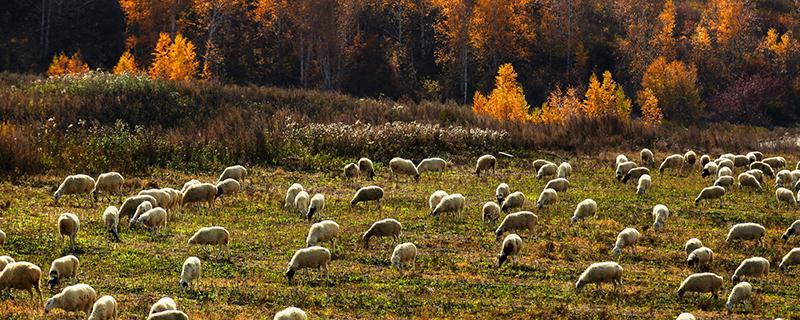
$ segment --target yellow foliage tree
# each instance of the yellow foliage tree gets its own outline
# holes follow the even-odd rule
[[[687,124],[693,122],[701,113],[703,108],[699,90],[697,86],[698,80],[696,68],[687,65],[678,60],[669,62],[663,57],[658,57],[648,67],[645,73],[641,84],[644,89],[651,90],[657,99],[665,117],[670,120]]]
[[[129,50],[123,53],[118,62],[113,69],[113,74],[124,74],[122,73],[136,74],[140,72],[132,55]]]
[[[168,54],[172,41],[169,34],[162,32],[159,36],[156,46],[153,53],[153,60],[148,71],[149,78],[168,78],[169,72],[169,66],[170,66]]]
[[[624,119],[629,117],[631,112],[631,101],[626,97],[622,86],[617,84],[613,79],[610,71],[603,72],[603,80],[602,84],[594,74],[590,75],[589,85],[586,93],[583,105],[584,113],[590,118],[597,117],[603,115],[615,115]]]
[[[653,41],[656,46],[660,47],[660,54],[669,58],[675,57],[676,45],[673,34],[676,23],[675,8],[672,0],[667,0],[664,5],[664,7],[658,18],[661,24],[660,28],[657,33]]]
[[[642,113],[642,119],[646,127],[656,127],[660,125],[662,121],[663,117],[661,110],[658,105],[658,100],[657,98],[650,89],[645,89],[638,92],[638,102],[640,106]]]
[[[560,123],[570,118],[578,116],[583,113],[581,100],[577,96],[575,88],[571,87],[566,90],[565,94],[559,86],[555,90],[549,93],[547,101],[543,103],[540,109],[536,110],[533,116],[534,122],[538,123],[549,124]]]
[[[162,78],[172,80],[188,80],[196,78],[198,71],[199,63],[197,59],[194,45],[180,34],[176,35],[174,41],[170,40],[169,34],[161,33],[155,49],[153,53],[154,59],[147,74],[152,78]]]
[[[478,114],[488,115],[497,119],[523,122],[533,120],[528,113],[530,107],[525,99],[522,87],[517,81],[517,74],[511,64],[507,63],[500,66],[496,78],[495,87],[487,98],[479,92],[475,93],[473,105],[473,111]]]
[[[60,76],[68,74],[77,74],[89,72],[90,70],[87,64],[82,61],[79,52],[74,53],[72,56],[68,57],[62,52],[57,55],[55,55],[48,69],[48,76]]]

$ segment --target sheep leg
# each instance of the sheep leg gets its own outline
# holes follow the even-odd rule
[[[724,207],[723,206],[723,197],[720,197],[720,208]]]
[[[331,242],[331,252],[333,256],[335,252],[335,241],[336,243],[335,239],[332,239]]]

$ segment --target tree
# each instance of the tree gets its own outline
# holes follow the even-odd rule
[[[117,63],[113,69],[113,74],[124,74],[122,73],[136,74],[140,72],[137,66],[134,58],[130,51],[125,51],[122,55]]]
[[[159,36],[157,43],[153,52],[153,60],[148,71],[149,78],[168,78],[170,66],[168,55],[172,41],[168,33],[161,32]]]
[[[689,67],[679,60],[669,62],[663,57],[659,57],[651,63],[644,75],[641,85],[646,90],[650,90],[656,98],[666,119],[684,124],[688,124],[693,122],[701,115],[703,108],[697,83],[697,72],[693,67]]]
[[[83,62],[79,51],[72,54],[72,56],[68,57],[62,52],[54,56],[52,61],[48,69],[48,76],[60,76],[68,74],[79,74],[89,72],[90,70],[87,64]]]
[[[439,20],[434,25],[437,39],[440,44],[435,53],[436,62],[448,69],[450,74],[457,74],[460,79],[459,86],[463,95],[463,103],[466,104],[467,100],[469,67],[471,60],[471,47],[469,39],[470,23],[473,10],[473,0],[433,0],[435,4],[441,12]]]
[[[150,50],[155,44],[160,37],[160,34],[166,30],[171,37],[175,37],[179,30],[179,23],[189,7],[190,0],[119,0],[119,4],[125,16],[125,21],[128,37],[126,40],[126,48],[134,50],[134,52],[145,52]]]
[[[658,100],[657,98],[650,89],[645,89],[638,92],[638,102],[641,109],[642,115],[642,120],[647,127],[657,127],[661,124],[663,117],[661,110],[658,105]]]
[[[160,78],[172,80],[188,80],[196,78],[199,65],[197,59],[194,45],[180,34],[176,35],[174,41],[170,40],[169,35],[165,33],[161,33],[157,46],[153,53],[154,58],[148,73],[151,78]]]
[[[630,116],[631,110],[631,102],[626,96],[622,87],[615,82],[610,71],[603,72],[603,80],[602,84],[594,74],[590,75],[589,85],[586,92],[583,107],[584,113],[590,118],[594,118],[603,115],[613,115],[625,120]]]
[[[673,35],[676,22],[676,14],[674,5],[672,0],[667,0],[658,18],[660,25],[652,42],[659,50],[661,55],[668,59],[674,59],[676,55],[676,41]]]
[[[476,49],[475,55],[479,60],[484,62],[488,70],[495,70],[502,61],[523,60],[528,59],[530,55],[529,48],[535,37],[535,31],[533,27],[533,20],[529,13],[528,7],[528,0],[475,0],[470,22],[469,36],[471,45]]]
[[[524,96],[523,89],[517,81],[517,75],[511,64],[504,64],[499,67],[495,87],[488,97],[484,97],[480,92],[475,92],[473,107],[473,111],[478,114],[488,115],[496,119],[523,122],[529,121],[533,118],[528,114],[530,108]]]
[[[577,96],[577,90],[573,87],[568,88],[564,94],[560,87],[556,87],[556,89],[550,92],[546,101],[541,107],[533,113],[533,118],[535,123],[551,124],[560,123],[571,118],[576,117],[583,114],[583,108],[581,100]]]
[[[233,14],[244,5],[241,0],[192,0],[191,9],[197,16],[197,23],[206,33],[205,47],[203,57],[203,72],[202,74],[204,79],[216,78],[222,76],[222,68],[224,65],[224,58],[219,47],[220,37],[218,36],[220,32],[224,32],[223,28],[227,26]]]

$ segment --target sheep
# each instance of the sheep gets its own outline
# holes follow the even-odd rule
[[[644,167],[637,167],[628,171],[623,177],[621,181],[622,183],[626,183],[630,180],[633,179],[637,179],[644,175],[649,174],[650,170],[648,168]]]
[[[695,316],[693,314],[689,313],[682,313],[674,320],[696,320]]]
[[[147,195],[151,196],[156,199],[156,203],[152,203],[153,207],[157,207],[168,208],[171,204],[172,200],[170,194],[160,189],[150,189],[141,191],[136,195]]]
[[[453,212],[460,219],[465,206],[466,200],[464,196],[458,193],[450,194],[444,197],[439,203],[431,212],[431,216],[438,216],[443,213],[449,212]]]
[[[273,320],[307,320],[307,316],[305,312],[299,308],[293,307],[289,307],[275,314]]]
[[[723,206],[723,198],[725,194],[725,189],[720,186],[712,186],[702,189],[696,198],[694,205],[698,206],[701,200],[707,201],[718,198],[720,203],[720,208],[724,207]]]
[[[397,245],[394,249],[390,260],[393,267],[399,271],[402,272],[406,265],[410,264],[412,268],[415,268],[415,260],[418,253],[417,247],[411,242],[407,242],[402,244]]]
[[[167,310],[169,311],[164,311],[157,313],[150,314],[146,320],[187,320],[189,319],[188,315],[181,311],[177,310]]]
[[[744,155],[735,155],[733,159],[732,160],[734,163],[734,167],[748,167],[750,163],[750,160]]]
[[[652,215],[654,219],[653,227],[656,231],[660,231],[663,227],[669,217],[670,213],[668,207],[662,204],[658,204],[653,207],[652,211]]]
[[[78,312],[83,311],[88,316],[90,315],[93,304],[97,298],[96,291],[91,286],[84,284],[77,284],[65,288],[59,293],[48,299],[45,305],[45,314],[54,309],[61,309],[67,312]]]
[[[615,161],[615,166],[618,166],[623,163],[628,162],[629,162],[629,159],[624,154],[620,154],[616,156]]]
[[[776,179],[775,181],[776,187],[793,187],[791,186],[792,180],[792,176],[790,171],[788,170],[780,170],[776,175]]]
[[[580,276],[575,285],[576,291],[579,292],[586,284],[595,283],[600,290],[603,283],[613,283],[615,289],[623,287],[622,278],[624,269],[617,263],[612,261],[605,262],[601,262],[590,265]]]
[[[324,271],[327,280],[329,279],[328,264],[331,259],[331,252],[326,248],[318,246],[314,246],[312,247],[299,249],[295,252],[290,261],[285,275],[290,285],[291,284],[295,273],[299,270],[307,268],[315,268],[320,272]]]
[[[228,256],[230,255],[228,246],[230,235],[228,231],[223,227],[217,226],[205,227],[198,230],[188,241],[188,246],[199,245],[203,246],[208,245],[218,245],[219,249],[218,254],[224,250]]]
[[[572,170],[572,166],[567,162],[562,162],[558,167],[557,169],[556,178],[568,178],[571,174]]]
[[[704,165],[703,170],[701,176],[703,178],[705,178],[709,176],[717,176],[719,168],[717,164],[714,162],[709,162]]]
[[[393,237],[393,244],[397,242],[402,231],[402,226],[397,220],[389,218],[388,218],[374,222],[371,226],[362,236],[361,240],[364,245],[364,249],[369,249],[369,240],[373,237]]]
[[[136,212],[139,205],[144,202],[150,202],[150,204],[154,206],[157,205],[156,199],[151,196],[145,195],[140,196],[136,196],[130,197],[125,200],[120,208],[119,213],[119,218],[129,217],[133,217]]]
[[[679,154],[674,154],[665,158],[659,167],[659,172],[663,174],[665,170],[670,169],[678,169],[680,172],[685,162],[684,160],[684,156]]]
[[[95,185],[95,180],[90,176],[83,174],[69,175],[65,178],[53,195],[54,201],[54,205],[57,205],[60,198],[65,195],[90,195]]]
[[[761,160],[763,162],[769,165],[773,168],[779,169],[785,167],[786,163],[786,162],[785,158],[781,157],[773,157],[769,158],[765,158]]]
[[[419,181],[420,175],[412,161],[402,158],[396,157],[391,159],[389,164],[393,179],[397,175],[405,175],[413,177],[414,181]]]
[[[553,204],[558,201],[558,196],[556,191],[555,190],[546,188],[542,192],[539,197],[536,204],[537,209],[541,209],[546,205]]]
[[[162,188],[161,190],[169,194],[171,199],[171,204],[166,208],[165,209],[171,210],[175,210],[177,207],[179,210],[183,200],[183,192],[179,190],[172,188]]]
[[[490,201],[484,204],[482,208],[482,219],[484,223],[490,222],[492,223],[496,223],[500,216],[501,210],[500,206],[496,202]]]
[[[240,165],[236,165],[225,168],[223,172],[218,179],[217,182],[218,183],[227,179],[232,179],[236,180],[242,184],[248,173],[246,168]]]
[[[437,190],[430,195],[428,199],[428,202],[430,210],[431,210],[435,209],[437,205],[441,202],[442,199],[448,195],[448,193],[442,190]]]
[[[525,195],[521,192],[517,191],[509,194],[503,202],[501,208],[503,212],[507,212],[512,209],[521,208],[524,206],[525,199]]]
[[[320,215],[324,209],[325,205],[325,198],[323,194],[317,193],[310,199],[308,208],[306,214],[307,221],[311,221],[315,214]]]
[[[782,203],[786,203],[788,207],[795,207],[797,203],[794,193],[790,190],[782,187],[777,187],[775,195],[779,205]]]
[[[117,172],[107,172],[109,173],[104,173],[98,176],[93,189],[91,192],[94,199],[96,202],[98,200],[98,196],[101,192],[106,193],[106,196],[110,194],[117,194],[120,198],[120,202],[122,195],[122,188],[124,181],[123,176]]]
[[[726,245],[730,245],[732,241],[739,240],[756,240],[757,244],[761,246],[762,238],[765,234],[766,230],[763,226],[755,223],[740,223],[731,227],[728,233],[725,241]]]
[[[49,279],[48,283],[51,289],[57,287],[62,279],[71,278],[77,277],[80,265],[79,259],[73,255],[68,255],[63,257],[56,259],[52,262],[49,272],[50,279]]]
[[[440,158],[428,158],[422,160],[417,166],[418,173],[427,172],[443,172],[446,168],[447,164],[446,161]]]
[[[552,164],[547,164],[541,167],[537,172],[536,178],[541,179],[546,177],[550,177],[550,178],[554,177],[557,173],[558,167],[554,164],[550,163]]]
[[[298,192],[294,199],[294,205],[296,209],[300,215],[304,215],[307,214],[307,210],[309,205],[310,200],[310,196],[305,190]]]
[[[175,301],[170,297],[163,297],[151,306],[149,314],[150,315],[166,311],[177,310],[177,305]]]
[[[726,303],[726,307],[729,313],[732,312],[735,304],[744,303],[750,301],[752,297],[753,289],[751,284],[747,282],[742,282],[735,285],[732,289],[728,299]]]
[[[733,173],[732,169],[725,167],[721,167],[723,168],[719,168],[717,175],[718,175],[718,179],[720,177],[733,177]]]
[[[70,243],[70,247],[74,250],[76,246],[76,240],[77,234],[80,228],[80,220],[75,214],[71,213],[64,213],[59,216],[58,223],[58,227],[62,242],[62,244],[65,239],[65,237],[69,237]]]
[[[752,257],[742,261],[738,267],[735,271],[731,279],[732,283],[737,283],[739,279],[746,276],[749,277],[765,277],[769,275],[770,263],[767,259],[760,257]]]
[[[349,163],[343,168],[343,172],[342,174],[345,179],[349,179],[357,177],[360,175],[360,170],[357,164],[353,163]]]
[[[711,293],[714,299],[718,299],[718,292],[721,288],[723,282],[723,278],[713,273],[705,272],[707,273],[696,273],[689,276],[682,282],[678,290],[678,298],[682,298],[686,292]]]
[[[799,231],[800,231],[800,220],[795,220],[789,227],[786,231],[782,236],[782,240],[787,241],[789,240],[789,237],[795,234]]]
[[[689,150],[683,155],[684,161],[684,165],[690,168],[692,168],[696,162],[697,158],[697,156],[695,152],[691,150]]]
[[[637,165],[636,163],[631,161],[626,161],[628,162],[624,162],[617,165],[615,171],[615,176],[617,180],[621,180],[630,170],[638,166]]]
[[[761,161],[757,161],[750,164],[749,169],[756,169],[760,170],[766,175],[769,177],[774,177],[774,171],[770,165],[762,162]]]
[[[754,159],[754,160],[750,162],[759,161],[763,160],[764,156],[763,153],[762,153],[758,151],[751,151],[746,154],[746,157],[748,157],[748,159]]]
[[[197,185],[202,183],[201,181],[194,179],[193,179],[189,181],[185,182],[181,190],[181,192],[183,192],[185,193],[188,188],[194,185]]]
[[[700,248],[704,246],[702,242],[699,239],[695,238],[690,238],[685,244],[685,251],[687,255],[691,254],[694,250]]]
[[[550,161],[541,159],[537,159],[532,162],[533,170],[534,172],[538,172],[539,169],[543,166],[549,164],[555,164],[551,162]]]
[[[145,201],[141,203],[140,203],[136,209],[136,211],[129,221],[129,225],[134,223],[138,218],[141,215],[149,210],[153,209],[154,206],[152,205],[150,201]]]
[[[727,176],[722,176],[718,177],[715,181],[713,185],[716,186],[725,187],[723,188],[731,187],[735,182],[734,177],[730,176],[725,175]]]
[[[16,262],[14,259],[9,256],[0,256],[0,271],[2,271],[5,267],[7,265]]]
[[[119,216],[119,210],[114,206],[108,206],[104,211],[102,215],[102,219],[105,225],[108,232],[113,236],[115,240],[119,242],[120,240],[118,232]]]
[[[748,173],[742,173],[738,176],[739,188],[739,189],[743,189],[745,187],[750,187],[755,189],[759,191],[763,191],[763,189],[758,181],[755,176],[752,175]]]
[[[204,201],[208,203],[209,208],[214,209],[214,201],[216,197],[217,193],[217,188],[214,184],[206,183],[202,183],[196,185],[190,186],[184,193],[181,205],[182,207],[188,204],[198,202],[204,202]]]
[[[360,172],[366,176],[367,180],[372,181],[375,175],[373,163],[370,159],[366,158],[360,158],[358,161],[358,167]]]
[[[727,154],[723,154],[718,158],[723,159],[727,159],[733,161],[733,160],[735,157],[735,155],[731,153],[725,153]]]
[[[654,165],[654,156],[653,152],[649,149],[647,148],[643,148],[640,152],[640,161],[647,166],[651,166]]]
[[[495,196],[497,200],[498,203],[503,203],[506,197],[511,193],[509,185],[505,183],[500,183],[497,187],[495,192]]]
[[[477,159],[475,171],[476,175],[480,176],[481,172],[490,169],[492,170],[492,174],[494,174],[496,166],[497,161],[495,157],[487,154],[482,156]]]
[[[506,260],[510,259],[518,254],[521,250],[523,246],[523,242],[519,235],[513,233],[506,236],[502,243],[502,250],[500,255],[498,255],[498,266],[501,267]]]
[[[633,253],[637,255],[636,244],[640,237],[640,233],[636,229],[632,228],[626,228],[618,234],[616,240],[615,245],[612,250],[612,256],[619,256],[624,248],[630,247]]]
[[[33,290],[35,289],[39,296],[39,299],[36,304],[41,303],[43,298],[40,290],[39,283],[41,276],[41,269],[37,266],[28,262],[11,262],[6,265],[4,269],[0,270],[0,293],[8,289],[26,290],[30,294],[30,298],[33,299]]]
[[[167,224],[167,212],[162,208],[154,208],[147,211],[139,216],[136,221],[154,232],[159,229],[166,228]]]
[[[202,272],[202,264],[200,259],[194,256],[192,256],[187,258],[184,262],[182,266],[182,270],[179,285],[180,288],[183,289],[191,287],[192,283],[200,279]]]
[[[512,213],[507,215],[495,231],[496,241],[500,241],[502,235],[506,232],[513,232],[528,229],[532,235],[534,227],[538,221],[538,216],[529,211],[519,211],[521,212]]]
[[[694,250],[688,255],[687,260],[687,266],[691,268],[693,267],[695,268],[707,270],[709,266],[713,263],[714,253],[710,248],[705,247],[701,247]]]
[[[652,184],[652,180],[650,176],[651,175],[645,174],[640,177],[639,178],[636,193],[638,195],[642,195],[646,193],[650,188]]]
[[[545,186],[544,189],[552,189],[558,192],[566,192],[569,187],[569,182],[567,179],[563,178],[558,178],[550,180]]]
[[[220,197],[224,195],[233,197],[238,194],[241,189],[241,185],[236,179],[229,178],[217,183],[216,186],[217,191],[215,195],[215,199]]]
[[[381,187],[375,186],[366,186],[368,187],[363,187],[357,190],[350,202],[351,208],[354,208],[358,203],[362,202],[375,201],[376,206],[376,210],[380,208],[382,199],[384,195],[384,191]]]
[[[764,174],[761,170],[757,169],[749,169],[751,170],[747,170],[745,173],[752,175],[759,183],[760,186],[763,182],[764,184]]]
[[[727,168],[731,170],[734,170],[735,166],[734,167],[734,163],[732,160],[723,158],[721,158],[714,161],[716,162],[716,163],[720,169],[725,168]]]
[[[778,268],[782,271],[787,271],[789,266],[796,265],[800,264],[800,248],[794,248],[790,251],[785,255],[784,255]]]
[[[335,254],[335,248],[336,240],[339,236],[340,230],[340,226],[335,221],[329,220],[325,220],[313,224],[310,228],[306,240],[306,246],[309,247],[316,246],[320,243],[327,242],[331,242],[331,252]]]
[[[108,295],[104,295],[95,301],[92,307],[92,311],[87,320],[116,320],[118,316],[118,311],[117,302],[112,296]]]
[[[287,191],[284,203],[284,209],[289,209],[287,208],[295,207],[295,199],[299,192],[305,191],[302,185],[298,183],[293,183],[287,190]]]
[[[570,224],[574,224],[579,220],[583,220],[587,217],[596,216],[598,210],[596,201],[592,199],[585,199],[578,204],[570,221]]]
[[[705,166],[708,163],[712,162],[712,160],[710,156],[706,154],[705,154],[701,156],[700,159],[701,166]]]

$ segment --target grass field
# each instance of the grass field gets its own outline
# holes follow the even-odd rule
[[[392,181],[387,168],[378,165],[376,181],[345,181],[335,172],[316,173],[286,172],[279,168],[251,167],[244,194],[218,203],[217,210],[192,207],[171,215],[168,227],[156,237],[141,229],[129,230],[125,221],[120,229],[121,243],[112,242],[99,219],[108,202],[81,209],[73,199],[63,198],[57,208],[52,205],[51,189],[64,177],[34,176],[0,184],[0,202],[12,199],[12,207],[0,214],[0,226],[9,236],[0,254],[39,265],[46,274],[52,260],[70,251],[58,236],[56,221],[59,214],[72,211],[81,218],[77,255],[82,263],[77,281],[94,286],[99,295],[112,294],[120,304],[121,319],[144,319],[152,303],[166,295],[174,297],[180,308],[195,319],[271,319],[274,313],[292,304],[305,310],[314,319],[390,319],[394,318],[449,319],[669,319],[688,311],[701,318],[792,318],[800,316],[798,268],[782,274],[777,269],[781,257],[798,243],[795,237],[786,245],[779,238],[784,229],[800,215],[796,209],[778,208],[774,195],[774,181],[769,181],[763,194],[735,189],[727,195],[724,209],[714,203],[694,208],[693,201],[698,192],[713,181],[701,179],[699,167],[686,177],[653,171],[653,189],[643,197],[635,194],[635,184],[624,185],[613,180],[612,153],[592,159],[570,159],[574,169],[570,189],[555,206],[538,212],[533,206],[546,181],[536,180],[528,158],[502,162],[494,176],[475,177],[472,163],[451,166],[444,174],[425,174],[418,183]],[[285,190],[293,182],[300,182],[311,193],[324,193],[328,202],[322,216],[337,221],[343,230],[331,267],[330,281],[314,280],[312,272],[301,272],[290,286],[283,275],[294,250],[303,247],[309,224],[299,216],[281,209]],[[523,191],[529,200],[525,207],[540,216],[535,234],[521,233],[525,242],[517,265],[496,267],[501,243],[495,242],[494,227],[482,225],[479,211],[484,202],[494,199],[494,190],[499,182],[507,182],[514,191]],[[683,244],[694,236],[716,252],[712,270],[725,278],[720,300],[689,294],[679,301],[675,293],[682,279],[694,272],[686,267]],[[642,234],[636,257],[627,250],[617,261],[624,267],[624,289],[613,292],[608,284],[599,292],[592,284],[577,294],[573,287],[580,273],[591,263],[611,260],[610,252],[618,232],[627,227],[636,227]],[[388,240],[372,241],[369,251],[358,246],[359,237],[374,221],[389,217],[399,220],[404,226],[402,241],[413,241],[420,250],[415,270],[402,275],[390,267],[389,259],[393,248]],[[723,305],[732,286],[730,277],[740,261],[751,256],[765,256],[773,265],[768,278],[748,279],[757,291],[755,303],[729,317]],[[222,225],[231,232],[231,259],[216,259],[197,247],[188,247],[187,240],[200,226]],[[427,204],[428,194],[438,189],[466,195],[468,209],[463,220],[431,218]],[[42,307],[33,307],[25,292],[16,291],[0,300],[0,319],[43,319]],[[738,222],[759,222],[768,229],[764,248],[749,243],[723,247],[728,228]],[[178,188],[188,179],[216,180],[217,169],[205,176],[188,176],[178,172],[157,172],[151,177],[127,177],[128,194],[136,193],[147,181]],[[203,276],[195,292],[180,291],[178,284],[182,262],[193,254],[203,261]],[[363,204],[352,210],[348,202],[357,188],[372,184],[384,187],[386,194],[381,210]],[[570,227],[568,223],[577,202],[592,197],[599,205],[598,217]],[[651,208],[660,202],[668,206],[672,213],[665,229],[658,233],[642,227],[652,225]],[[44,289],[45,299],[57,292]],[[67,316],[58,310],[52,317]],[[110,204],[120,206],[116,198]]]

